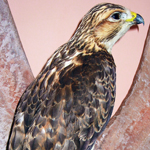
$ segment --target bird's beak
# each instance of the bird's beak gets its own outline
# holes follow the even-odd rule
[[[132,18],[126,20],[126,22],[133,22],[133,24],[141,24],[141,22],[144,26],[144,20],[141,15],[134,13],[136,12],[131,12]]]

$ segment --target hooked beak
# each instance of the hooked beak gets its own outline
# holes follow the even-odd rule
[[[125,20],[128,22],[132,22],[134,24],[141,24],[141,22],[144,26],[144,20],[141,15],[137,14],[133,12],[131,12],[132,18]]]
[[[136,24],[141,24],[141,22],[144,26],[144,20],[141,15],[137,14],[136,18],[133,20]]]

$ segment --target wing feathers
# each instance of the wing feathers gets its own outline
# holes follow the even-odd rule
[[[39,149],[52,149],[69,150],[78,148],[79,149],[86,149],[89,144],[90,148],[93,144],[95,138],[102,132],[103,128],[107,123],[110,117],[110,111],[113,106],[115,94],[115,67],[112,56],[105,51],[101,51],[90,55],[82,55],[80,54],[76,56],[76,61],[79,61],[80,63],[69,62],[67,66],[61,65],[63,61],[59,57],[63,56],[56,54],[57,58],[54,57],[50,66],[45,66],[42,71],[32,84],[28,88],[23,95],[18,106],[11,138],[11,145],[12,149],[19,148],[21,145],[30,150]],[[75,49],[72,49],[70,53],[73,56]],[[17,116],[19,117],[20,121],[18,121]],[[23,118],[22,118],[20,114],[23,114]],[[62,55],[65,57],[65,54]],[[62,67],[60,70],[60,66]]]

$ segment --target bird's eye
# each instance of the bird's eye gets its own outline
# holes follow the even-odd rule
[[[114,13],[111,17],[116,20],[119,20],[121,18],[121,14],[119,12],[115,12],[117,13]]]

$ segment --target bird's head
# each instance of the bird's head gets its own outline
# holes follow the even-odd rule
[[[76,39],[76,43],[78,44],[79,49],[85,47],[90,49],[95,48],[93,49],[98,49],[98,47],[102,47],[106,49],[110,54],[111,52],[112,46],[129,30],[131,26],[143,23],[144,25],[144,21],[143,19],[140,15],[135,13],[124,7],[119,5],[107,3],[103,3],[95,6],[84,16],[79,25],[73,37],[74,38]]]

